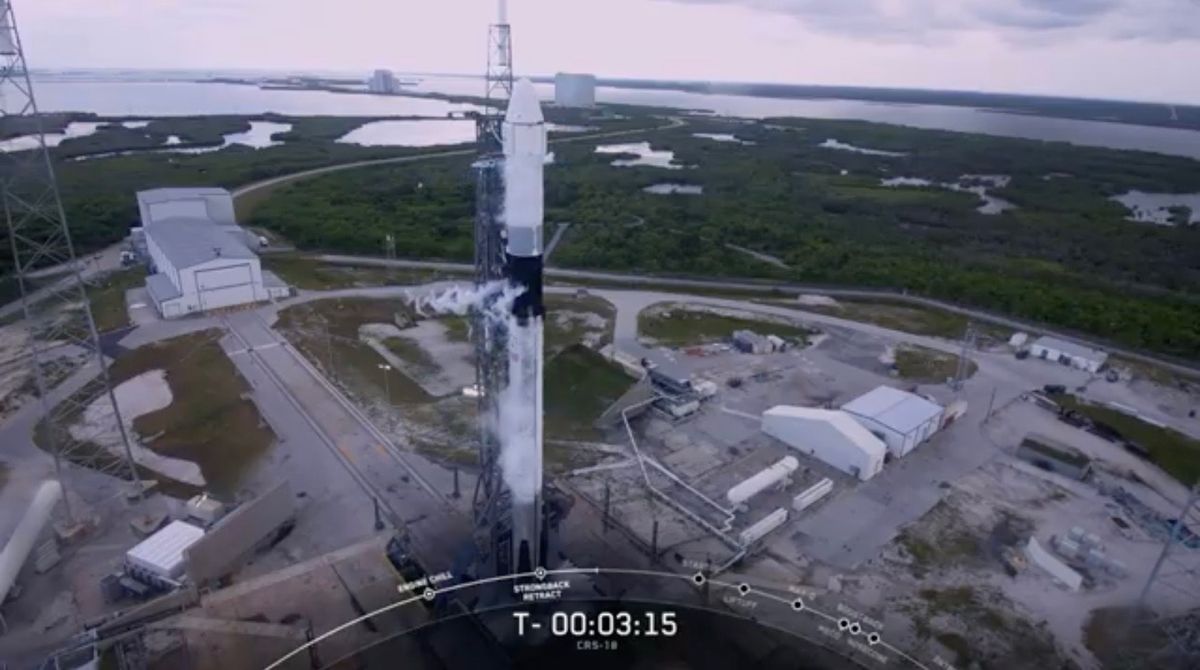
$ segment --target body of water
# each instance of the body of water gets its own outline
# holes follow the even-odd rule
[[[672,194],[691,195],[699,195],[703,194],[703,187],[699,185],[675,183],[659,183],[645,188],[642,190],[648,193],[664,195]]]
[[[734,134],[710,133],[693,133],[694,137],[705,139],[709,139],[714,141],[730,143],[736,143],[744,145],[754,145],[755,143],[751,141],[740,140]]]
[[[954,183],[942,182],[933,182],[927,179],[911,177],[898,177],[881,180],[881,185],[889,187],[928,187],[932,186],[958,192],[963,192],[975,194],[981,199],[982,203],[976,210],[980,213],[988,215],[995,215],[1017,207],[1013,203],[989,194],[989,188],[1001,188],[1007,185],[1011,178],[1007,175],[990,175],[964,174],[959,177],[959,181]]]
[[[1178,225],[1172,219],[1170,208],[1182,206],[1190,209],[1189,224],[1200,224],[1200,193],[1185,194],[1149,193],[1134,190],[1110,199],[1122,203],[1130,212],[1130,220],[1169,226]]]
[[[271,112],[296,116],[332,115],[337,116],[417,116],[446,117],[449,113],[476,110],[476,106],[433,99],[302,90],[263,89],[250,85],[215,83],[152,81],[56,81],[34,81],[39,109],[46,112],[90,112],[106,116],[140,116],[247,115]]]
[[[251,121],[249,131],[224,135],[224,145],[209,147],[194,147],[169,150],[184,153],[211,153],[235,145],[249,146],[256,149],[282,145],[283,142],[271,140],[272,136],[277,133],[285,133],[291,131],[293,126],[289,123],[285,123],[258,121]]]
[[[655,151],[648,142],[622,144],[602,145],[596,147],[596,153],[603,154],[635,154],[638,158],[630,159],[616,159],[610,164],[616,167],[626,167],[647,166],[668,169],[681,169],[685,166],[674,163],[674,152],[669,150]]]
[[[399,146],[418,147],[455,144],[475,141],[475,123],[469,120],[386,120],[367,123],[351,131],[336,141],[341,143],[354,144],[365,146]]]
[[[63,141],[70,138],[85,137],[96,133],[98,128],[104,124],[93,122],[70,122],[62,133],[44,133],[44,139],[46,147],[53,147],[58,145]],[[30,150],[39,147],[37,135],[23,135],[0,141],[0,152],[6,152]]]
[[[790,117],[861,120],[922,128],[966,132],[1121,149],[1135,149],[1200,159],[1200,132],[1187,130],[1096,121],[1064,119],[945,105],[899,104],[833,99],[790,99],[729,95],[711,95],[664,89],[597,88],[597,100],[602,102],[709,111],[725,116],[749,118]],[[92,112],[104,115],[149,116],[280,113],[294,115],[406,115],[439,116],[470,110],[473,106],[421,98],[343,94],[318,91],[265,90],[250,85],[138,80],[133,75],[108,74],[114,81],[42,79],[34,83],[41,110]],[[412,87],[413,91],[482,96],[485,84],[475,77],[423,77]],[[553,84],[534,85],[544,100],[553,100]]]
[[[859,147],[851,144],[841,142],[835,139],[829,138],[819,145],[820,147],[869,155],[892,157],[898,157],[906,155],[906,153],[866,148]]]

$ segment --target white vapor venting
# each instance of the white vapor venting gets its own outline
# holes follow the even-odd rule
[[[488,426],[499,437],[501,475],[516,504],[528,505],[535,502],[542,479],[542,455],[540,450],[530,449],[531,444],[542,445],[542,425],[539,401],[542,383],[540,362],[543,348],[542,328],[519,327],[512,313],[513,302],[526,290],[501,280],[492,282],[480,287],[456,286],[437,293],[420,296],[412,300],[413,309],[422,317],[440,314],[465,315],[474,308],[482,309],[489,332],[502,332],[507,339],[508,363],[508,383],[499,395],[497,406],[499,411],[498,425]],[[484,417],[484,421],[491,421],[494,417]]]
[[[543,333],[540,327],[510,327],[508,331],[509,379],[499,398],[499,435],[501,447],[500,460],[505,482],[510,490],[514,505],[530,505],[535,502],[541,488],[543,463],[542,444],[542,423],[540,398],[542,389],[541,360],[543,345]],[[516,318],[510,318],[514,325]]]

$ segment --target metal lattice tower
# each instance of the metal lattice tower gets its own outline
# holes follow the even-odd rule
[[[1200,601],[1200,482],[1196,482],[1177,518],[1163,530],[1166,535],[1162,549],[1141,593],[1128,632],[1124,659],[1128,668],[1200,668],[1200,608],[1194,608],[1189,612],[1181,609]]]
[[[12,257],[12,274],[20,288],[22,310],[29,333],[28,352],[21,357],[30,367],[43,417],[35,431],[37,443],[53,455],[56,473],[63,486],[67,515],[71,522],[79,521],[70,504],[69,488],[63,480],[69,462],[134,482],[138,477],[129,442],[110,383],[81,268],[76,259],[53,165],[50,157],[11,3],[0,0],[0,131],[4,136],[24,135],[36,137],[36,147],[0,153],[0,189]],[[93,365],[98,369],[94,379],[60,400],[53,387],[76,371]],[[67,430],[95,402],[109,415],[87,423],[86,434],[79,428]],[[31,282],[49,267],[62,270],[45,287],[35,289]],[[98,446],[107,442],[109,449]]]
[[[510,505],[500,472],[497,399],[507,380],[507,362],[506,335],[499,325],[484,318],[482,310],[476,310],[473,316],[473,335],[478,403],[480,472],[474,492],[473,508],[477,542],[485,567],[494,574],[511,573],[511,522]],[[501,219],[503,191],[502,138],[503,103],[511,96],[513,81],[511,39],[511,29],[508,23],[505,0],[500,0],[498,21],[489,27],[484,109],[477,122],[477,137],[481,157],[473,166],[476,177],[476,213],[474,231],[475,285],[479,287],[504,278],[506,264],[504,227]]]
[[[950,385],[956,392],[961,390],[964,383],[968,375],[970,363],[968,356],[969,351],[975,347],[977,333],[973,324],[969,322],[963,337],[961,350],[958,359],[955,373]]]

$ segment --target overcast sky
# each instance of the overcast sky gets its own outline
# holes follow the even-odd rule
[[[964,89],[1200,103],[1200,0],[591,0],[509,0],[518,72],[547,75],[559,70],[593,72],[600,76]],[[12,0],[32,67],[206,68],[367,70],[382,66],[400,71],[479,72],[484,66],[486,26],[496,13],[494,0]]]

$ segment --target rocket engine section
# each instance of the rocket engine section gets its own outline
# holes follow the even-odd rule
[[[515,84],[502,129],[503,147],[504,209],[501,215],[506,235],[506,254],[509,284],[519,290],[512,307],[513,324],[508,337],[509,383],[502,396],[500,406],[501,442],[508,442],[501,450],[501,462],[511,494],[513,565],[520,573],[545,565],[545,516],[543,508],[543,262],[544,168],[547,145],[546,127],[536,92],[528,78]]]

